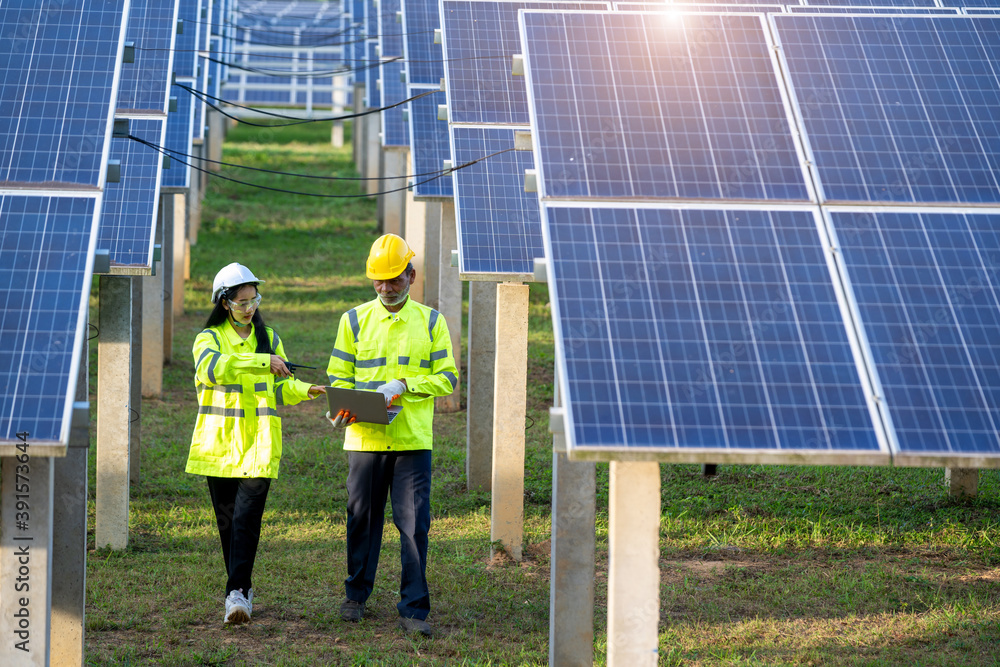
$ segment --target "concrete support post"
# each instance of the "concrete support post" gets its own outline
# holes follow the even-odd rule
[[[439,275],[438,288],[438,309],[448,323],[457,370],[461,371],[462,292],[462,287],[457,267],[451,267],[451,253],[457,246],[455,209],[453,200],[445,200],[441,206]],[[461,410],[461,392],[459,386],[453,393],[436,399],[436,409],[440,412],[455,412]],[[460,373],[459,382],[463,379]]]
[[[50,640],[51,664],[70,667],[81,667],[84,663],[84,632],[87,532],[88,463],[90,440],[89,417],[85,420],[75,420],[71,429],[66,457],[55,460],[53,506],[53,573],[59,573],[52,580],[52,606]],[[88,409],[89,343],[85,336],[82,345],[82,355],[75,398],[78,410]]]
[[[381,191],[381,182],[377,179],[381,172],[380,164],[382,151],[380,138],[381,126],[380,114],[370,114],[365,117],[365,149],[367,153],[366,162],[366,173],[362,174],[368,178],[366,191],[369,196]]]
[[[100,276],[99,310],[97,442],[95,543],[97,548],[108,546],[114,549],[123,549],[127,547],[128,538],[130,423],[131,329],[131,295],[132,279],[127,276]]]
[[[344,76],[337,76],[333,78],[333,88],[332,99],[333,115],[338,116],[343,115],[346,105],[346,91],[347,81]],[[331,145],[338,148],[344,146],[344,125],[343,121],[333,121],[331,124]]]
[[[659,579],[660,470],[657,462],[633,462],[611,461],[610,466],[609,495],[609,554],[607,667],[656,667],[658,654]]]
[[[417,279],[411,288],[411,297],[418,302],[424,303],[424,285],[426,257],[425,239],[426,229],[426,215],[427,203],[423,201],[415,201],[412,191],[406,190],[405,195],[405,232],[404,236],[410,248],[415,254],[412,261],[417,272]],[[413,168],[411,151],[407,151],[407,174],[415,173]]]
[[[382,216],[382,225],[383,233],[391,233],[403,236],[405,227],[405,219],[407,204],[407,190],[391,192],[400,188],[405,188],[407,184],[407,171],[409,160],[409,150],[405,148],[391,147],[383,150],[384,170],[384,178],[381,188],[386,193],[380,197],[383,203]]]
[[[211,171],[216,172],[221,171],[221,165],[217,163],[222,161],[222,149],[225,132],[224,122],[225,118],[221,113],[213,110],[206,110],[207,122],[208,129],[205,142],[207,149],[207,157],[210,161],[206,163],[206,168]]]
[[[163,288],[164,276],[161,262],[154,262],[154,274],[142,278],[141,343],[142,356],[141,367],[141,396],[146,397],[160,397],[162,392],[164,354],[164,297]]]
[[[352,158],[359,174],[364,175],[364,159],[365,153],[363,149],[364,143],[364,116],[357,116],[351,120],[352,128]],[[359,81],[354,83],[353,98],[354,105],[353,108],[354,113],[361,113],[364,109],[365,86],[364,82]]]
[[[129,474],[130,484],[138,484],[140,476],[141,427],[140,420],[142,379],[141,374],[143,357],[142,352],[142,326],[141,315],[143,311],[143,276],[134,276],[132,280],[131,294],[132,294],[130,349],[131,356],[130,363],[130,416],[129,437],[130,441]]]
[[[978,469],[972,468],[945,468],[945,483],[949,488],[949,492],[952,497],[975,497],[978,493],[978,477],[979,473]]]
[[[201,177],[201,172],[192,169],[190,180],[190,186],[187,198],[187,239],[189,245],[196,245],[201,221],[201,206],[203,194]],[[205,149],[204,143],[192,146],[192,153],[197,157],[201,157]],[[202,160],[194,159],[193,163],[204,168]]]
[[[50,664],[50,627],[53,571],[52,564],[54,458],[32,456],[30,434],[22,435],[19,455],[0,458],[0,508],[3,514],[0,525],[0,616],[0,665],[46,667]]]
[[[551,550],[549,664],[555,667],[593,665],[593,634],[596,479],[596,464],[590,461],[570,462],[565,453],[564,434],[554,434],[553,470]]]
[[[426,260],[424,266],[424,303],[433,308],[438,309],[439,303],[440,254],[440,233],[442,205],[441,201],[428,201],[425,210],[425,235],[424,244]]]
[[[493,412],[494,380],[496,360],[497,284],[493,282],[470,281],[469,286],[467,373],[467,450],[466,463],[467,489],[488,491],[492,489],[493,447]]]
[[[184,284],[188,269],[187,258],[189,250],[186,229],[186,195],[182,193],[176,193],[169,196],[171,203],[170,212],[173,216],[172,225],[174,240],[173,244],[172,299],[173,315],[178,318],[184,314]]]
[[[163,364],[171,363],[173,331],[173,275],[174,265],[173,194],[160,194],[158,227],[162,229],[161,265],[163,288],[163,327],[162,331],[163,337]]]
[[[496,286],[496,336],[497,346],[495,366],[492,491],[491,498],[491,541],[499,544],[515,560],[520,561],[522,557],[524,512],[523,508],[526,393],[527,367],[528,285],[506,283]]]

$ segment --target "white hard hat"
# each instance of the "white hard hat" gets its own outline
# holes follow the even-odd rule
[[[221,293],[231,287],[248,283],[261,283],[266,282],[255,277],[253,273],[246,267],[236,262],[234,262],[220,269],[213,282],[212,303],[217,303]]]

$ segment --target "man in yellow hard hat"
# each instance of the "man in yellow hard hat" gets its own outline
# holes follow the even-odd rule
[[[336,428],[346,428],[344,448],[348,451],[347,560],[346,598],[339,610],[344,621],[360,621],[373,588],[381,545],[386,498],[390,494],[393,521],[400,533],[401,571],[399,626],[408,633],[433,634],[426,619],[431,608],[426,573],[429,526],[434,397],[451,394],[457,387],[457,372],[447,324],[439,312],[408,298],[409,289],[417,275],[410,261],[415,254],[401,237],[388,233],[374,242],[367,261],[366,276],[372,280],[377,297],[348,311],[342,316],[327,371],[331,386],[378,391],[384,394],[386,405],[397,404],[403,408],[389,425],[356,422],[352,414],[327,415]]]

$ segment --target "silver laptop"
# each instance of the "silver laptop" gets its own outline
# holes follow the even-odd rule
[[[391,423],[401,410],[403,406],[393,405],[386,409],[384,396],[381,392],[341,388],[327,386],[326,391],[330,414],[333,419],[342,410],[346,410],[356,416],[358,422],[364,422],[387,425]]]

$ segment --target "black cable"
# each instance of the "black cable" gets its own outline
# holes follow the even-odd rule
[[[390,190],[367,194],[324,194],[293,191],[246,182],[216,173],[180,159],[175,160],[206,175],[238,184],[265,190],[295,195],[337,199],[379,196],[403,191],[430,182],[459,170],[473,165],[496,155],[514,150],[512,147],[482,157],[447,170],[443,170],[441,174],[413,184]],[[152,148],[162,154],[169,156],[166,149],[129,134],[127,138]]]
[[[89,336],[87,340],[94,340],[94,339],[99,337],[99,328],[95,325],[91,323],[88,322],[88,327],[93,329],[95,333],[91,336]]]
[[[443,92],[439,90],[431,90],[390,105],[345,115],[333,117],[310,119],[299,119],[274,112],[270,112],[252,107],[229,102],[217,97],[190,87],[180,83],[174,83],[178,87],[187,91],[210,107],[228,118],[249,126],[270,128],[277,127],[284,127],[317,122],[337,121],[348,120],[391,109],[428,95]],[[235,107],[257,112],[261,114],[294,122],[279,124],[268,124],[256,123],[242,119],[228,113],[222,108],[208,101],[209,99],[228,104]]]

